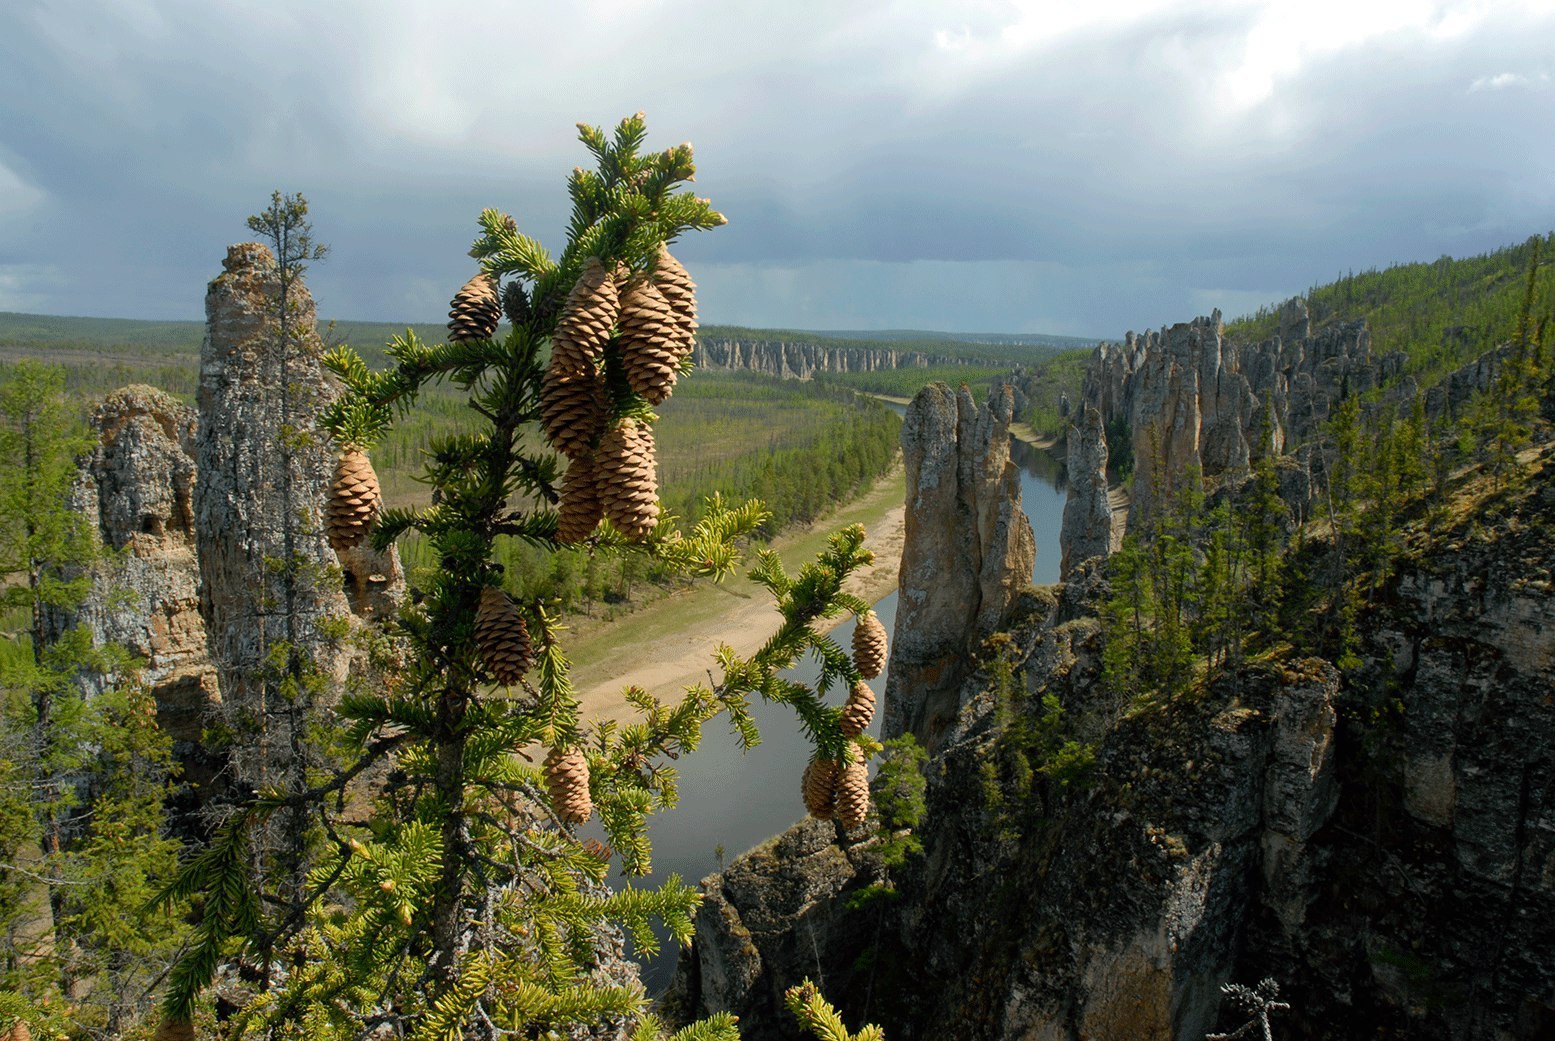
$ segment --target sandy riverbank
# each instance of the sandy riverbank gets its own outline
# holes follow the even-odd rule
[[[585,719],[626,718],[636,714],[620,694],[630,684],[641,686],[667,703],[676,700],[686,685],[712,682],[713,654],[720,642],[729,644],[738,655],[749,656],[773,633],[780,619],[768,593],[742,573],[718,585],[705,583],[666,597],[608,625],[590,626],[565,643],[574,662],[573,679]],[[804,531],[783,536],[774,545],[790,574],[825,545],[826,535],[848,524],[863,523],[867,532],[866,545],[875,555],[875,564],[852,576],[846,588],[873,603],[895,590],[904,534],[904,475],[901,464],[858,499]]]

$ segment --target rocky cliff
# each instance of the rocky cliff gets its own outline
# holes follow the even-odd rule
[[[1084,562],[1063,586],[1022,595],[958,693],[962,708],[928,767],[928,814],[917,829],[924,852],[888,874],[871,855],[879,840],[809,820],[703,883],[708,896],[679,988],[698,1008],[738,1011],[749,1038],[786,1037],[787,1024],[769,1013],[773,995],[804,975],[821,981],[850,1024],[882,1022],[890,1039],[1196,1039],[1241,1023],[1221,1002],[1221,984],[1276,978],[1291,1008],[1274,1021],[1276,1038],[1539,1039],[1555,1033],[1555,743],[1555,585],[1555,459],[1547,446],[1525,487],[1491,496],[1482,483],[1437,521],[1408,529],[1405,559],[1359,621],[1359,661],[1346,671],[1290,648],[1227,672],[1199,694],[1163,703],[1109,690],[1100,678],[1104,636],[1095,611],[1107,594],[1106,568]]]
[[[318,410],[333,391],[324,377],[311,295],[299,281],[289,287],[288,335],[283,338],[275,320],[279,285],[274,259],[264,246],[250,242],[230,248],[222,274],[209,285],[198,413],[151,387],[129,387],[109,395],[92,420],[100,443],[83,464],[74,494],[75,506],[96,519],[102,544],[119,552],[98,570],[87,602],[60,623],[87,622],[99,642],[117,642],[145,661],[144,679],[156,695],[160,722],[174,738],[188,777],[202,782],[220,766],[220,755],[285,757],[290,743],[273,734],[270,717],[285,714],[283,705],[265,702],[266,655],[279,641],[290,640],[328,672],[340,673],[347,665],[340,648],[322,632],[331,619],[376,618],[393,609],[404,586],[396,553],[377,554],[363,544],[338,557],[325,540],[319,517],[333,471],[333,448],[313,431]],[[224,753],[206,746],[207,728],[220,723],[232,743]],[[252,761],[239,768],[247,778],[265,775],[269,768]],[[92,690],[116,678],[84,675],[81,680]]]
[[[118,644],[145,662],[142,676],[156,698],[159,722],[186,759],[199,741],[206,714],[219,700],[218,685],[207,653],[205,623],[200,612],[193,501],[196,413],[169,395],[149,386],[131,386],[109,394],[91,419],[99,444],[83,462],[72,496],[72,507],[94,520],[103,546],[115,552],[98,567],[91,592],[78,611],[61,620],[68,626],[87,623],[98,642]],[[85,674],[80,678],[91,692],[118,678]]]
[[[871,372],[896,369],[968,364],[966,358],[885,348],[826,345],[796,341],[715,338],[699,337],[693,359],[698,368],[732,371],[750,371],[786,379],[809,379],[818,374]]]
[[[1018,590],[1030,582],[1036,552],[1034,534],[1020,503],[1018,467],[1008,458],[1012,397],[1007,387],[995,388],[985,406],[978,406],[968,389],[953,392],[941,382],[920,390],[906,411],[901,432],[907,487],[906,535],[899,575],[900,597],[891,649],[882,733],[887,738],[911,731],[933,746],[960,709],[960,690],[974,651],[994,629]]]

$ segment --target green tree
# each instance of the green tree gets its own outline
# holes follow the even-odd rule
[[[0,938],[0,1006],[42,1028],[115,1036],[142,1010],[151,979],[178,940],[178,928],[150,927],[140,908],[174,869],[176,846],[161,835],[171,747],[155,725],[155,703],[134,681],[134,665],[117,646],[97,646],[87,627],[68,623],[90,590],[94,565],[104,564],[91,519],[69,505],[77,458],[93,441],[64,396],[64,371],[28,361],[14,367],[0,384],[0,466],[9,476],[0,490],[0,579],[7,618],[22,624],[0,640]],[[119,680],[88,696],[80,678],[85,674]],[[33,913],[41,905],[48,909],[44,922]]]
[[[783,620],[771,639],[749,660],[720,649],[721,681],[665,704],[636,687],[627,692],[642,721],[582,725],[554,612],[544,601],[522,600],[502,624],[507,651],[526,640],[535,656],[532,676],[498,690],[476,624],[481,602],[509,584],[499,560],[510,543],[561,552],[555,503],[566,489],[551,451],[534,443],[547,398],[547,347],[560,350],[559,319],[587,261],[597,257],[601,270],[641,278],[661,270],[661,248],[680,234],[724,223],[707,201],[677,188],[695,172],[689,145],[644,153],[645,125],[637,115],[611,133],[579,126],[596,169],[573,171],[567,246],[555,259],[503,213],[486,210],[472,252],[487,280],[466,288],[477,298],[507,279],[503,297],[512,327],[429,346],[410,332],[390,345],[393,368],[375,373],[349,348],[326,359],[347,389],[324,422],[336,442],[368,448],[437,381],[466,392],[474,423],[467,432],[433,441],[424,479],[434,490],[430,507],[385,511],[372,538],[379,549],[414,531],[430,549],[417,600],[396,622],[401,667],[386,686],[346,694],[337,710],[355,751],[343,769],[302,791],[267,790],[232,817],[165,895],[201,900],[194,940],[172,974],[164,1006],[171,1020],[188,1023],[218,966],[240,952],[265,952],[280,965],[232,1020],[231,1033],[263,1028],[276,1037],[354,1037],[379,1027],[417,1038],[498,1037],[624,1017],[638,1020],[637,1041],[662,1037],[640,991],[594,975],[598,928],[619,922],[644,952],[658,947],[648,920],[658,917],[685,942],[699,894],[673,877],[660,890],[602,888],[610,860],[634,876],[651,867],[644,816],[676,802],[672,759],[697,747],[703,723],[723,712],[746,745],[758,740],[747,706],[757,696],[791,705],[821,757],[850,756],[837,709],[822,702],[824,690],[860,680],[850,656],[813,626],[820,618],[869,607],[840,589],[848,574],[869,559],[859,527],[838,532],[818,559],[791,576],[772,553],[761,553],[751,574],[773,594]],[[764,520],[758,506],[729,507],[715,498],[688,532],[664,518],[650,533],[601,525],[584,543],[593,554],[640,554],[681,573],[723,575],[737,566],[736,542]],[[307,875],[304,914],[276,914],[242,882],[254,831],[270,816],[292,809],[307,813],[325,839]],[[619,330],[614,329],[585,385],[602,389],[606,427],[640,429],[658,418],[628,374]],[[608,853],[580,841],[567,822],[579,804],[580,766],[610,844]],[[806,653],[822,663],[818,690],[786,680],[778,673]],[[734,1037],[732,1019],[719,1016],[675,1035],[685,1040]],[[542,771],[513,753],[538,742],[569,767]]]

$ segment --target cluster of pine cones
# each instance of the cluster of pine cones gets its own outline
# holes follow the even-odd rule
[[[867,770],[858,745],[852,741],[866,729],[873,718],[876,701],[873,691],[864,681],[854,684],[842,709],[840,722],[843,735],[850,740],[843,760],[814,759],[805,768],[801,782],[802,797],[808,812],[819,819],[837,819],[850,831],[863,824],[869,811],[869,784]],[[859,618],[853,637],[853,654],[855,665],[866,680],[880,675],[886,662],[887,638],[884,626],[871,610]]]
[[[552,355],[541,389],[541,424],[551,445],[570,460],[562,485],[557,541],[567,544],[583,541],[605,517],[629,539],[639,540],[650,534],[658,520],[656,458],[651,428],[639,420],[624,417],[611,424],[603,371],[607,351],[618,351],[622,369],[633,392],[655,406],[669,397],[681,365],[693,349],[696,325],[695,286],[680,263],[662,246],[651,275],[607,272],[598,258],[588,258],[564,304],[552,338]]]

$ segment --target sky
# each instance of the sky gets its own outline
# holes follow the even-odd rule
[[[475,269],[467,254],[482,207],[502,209],[555,252],[563,246],[567,173],[589,161],[574,128],[646,112],[650,146],[695,145],[698,191],[731,222],[674,247],[698,283],[703,322],[791,328],[1031,332],[1112,338],[1220,309],[1233,317],[1354,269],[1483,252],[1555,228],[1555,1],[1445,2],[1402,0],[995,2],[636,0],[533,3],[385,0],[7,0],[0,11],[0,310],[161,319],[202,319],[205,286],[275,188],[307,197],[316,238],[333,249],[307,276],[322,315],[357,320],[442,321],[451,296]]]

